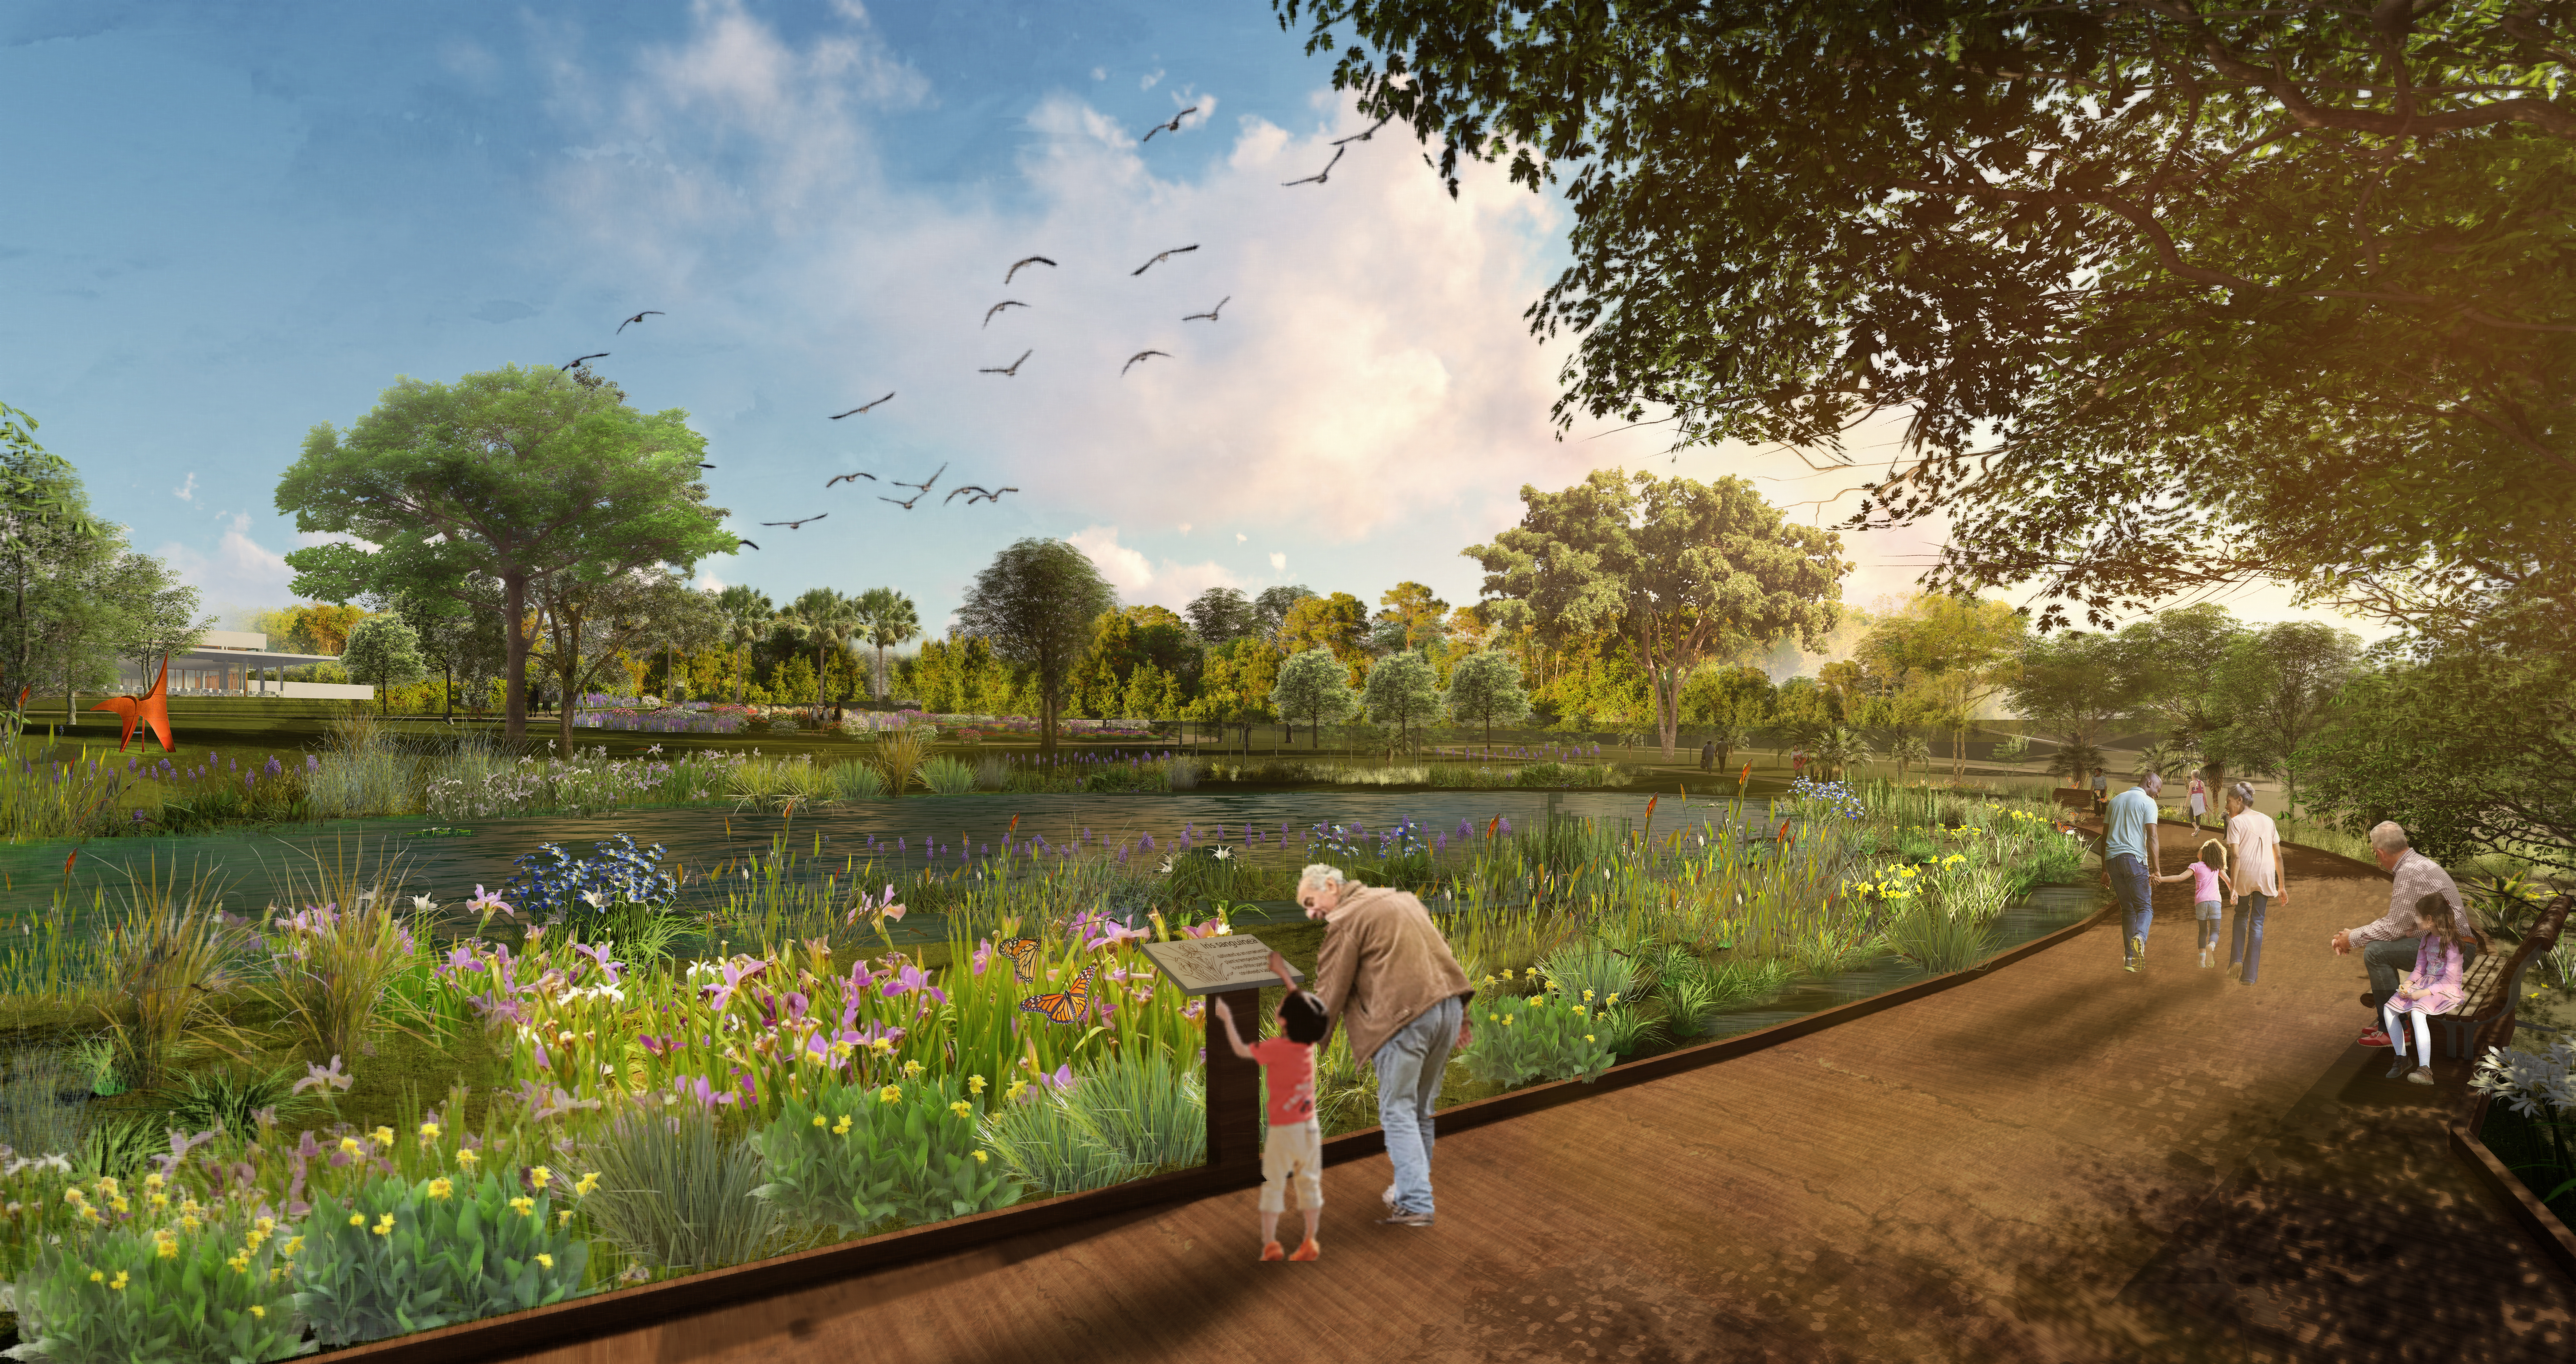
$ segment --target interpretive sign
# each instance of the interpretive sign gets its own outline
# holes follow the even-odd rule
[[[1258,938],[1248,934],[1233,934],[1139,944],[1164,975],[1191,995],[1204,995],[1265,986],[1277,980],[1270,966],[1271,949]],[[1302,982],[1302,973],[1290,965],[1290,977]]]

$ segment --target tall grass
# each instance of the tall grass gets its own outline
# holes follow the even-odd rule
[[[84,1129],[83,1110],[90,1088],[89,1079],[56,1047],[22,1047],[0,1058],[0,1146],[9,1147],[23,1158],[77,1151]]]
[[[900,796],[914,783],[928,756],[928,744],[917,731],[909,729],[881,736],[877,741],[875,758],[886,777],[890,794]]]
[[[975,771],[959,759],[942,755],[930,758],[921,766],[920,777],[921,783],[935,795],[957,795],[970,793],[977,789],[979,782]]]
[[[14,725],[0,731],[10,742],[0,746],[0,834],[12,842],[84,837],[101,830],[106,820],[116,817],[119,797],[125,788],[126,773],[86,746],[66,754],[50,746],[34,757],[20,754]]]
[[[113,1005],[102,1010],[115,1041],[122,1073],[136,1089],[155,1086],[173,1066],[211,1046],[212,1035],[226,1026],[214,1004],[236,981],[234,960],[239,944],[220,907],[221,880],[210,874],[190,874],[183,884],[164,875],[156,857],[138,880],[130,872],[120,911],[105,935],[114,986]]]
[[[763,1255],[781,1230],[776,1206],[752,1195],[762,1182],[762,1162],[749,1142],[725,1140],[712,1113],[691,1108],[662,1113],[632,1106],[618,1113],[587,1147],[600,1181],[582,1207],[611,1242],[633,1260],[679,1275],[744,1263]]]
[[[1003,1105],[987,1119],[984,1138],[1024,1183],[1052,1194],[1080,1192],[1130,1180],[1165,1168],[1203,1163],[1206,1119],[1204,1091],[1196,1071],[1176,1065],[1170,1057],[1132,1049],[1124,1049],[1065,1089],[1044,1088],[1033,1091],[1021,1102]]]

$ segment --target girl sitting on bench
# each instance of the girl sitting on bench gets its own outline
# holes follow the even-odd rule
[[[2403,1077],[2413,1083],[2432,1086],[2429,1016],[2452,1012],[2461,1002],[2465,942],[2446,899],[2437,892],[2422,897],[2414,907],[2420,928],[2415,969],[2407,973],[2383,1008],[2385,1027],[2396,1055],[2388,1078]],[[2414,1065],[2410,1065],[2401,1017],[2412,1017],[2415,1046]]]

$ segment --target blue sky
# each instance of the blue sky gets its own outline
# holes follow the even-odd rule
[[[1519,315],[1562,261],[1562,206],[1480,174],[1452,201],[1396,129],[1352,147],[1325,185],[1288,188],[1363,124],[1261,1],[980,3],[496,5],[19,3],[0,10],[0,162],[11,204],[0,223],[0,397],[43,421],[42,439],[81,468],[99,509],[180,567],[228,615],[289,600],[281,554],[299,541],[272,492],[312,424],[355,420],[398,374],[430,379],[591,353],[644,409],[683,408],[710,443],[712,500],[765,549],[698,565],[706,582],[748,582],[783,600],[810,585],[900,587],[942,625],[971,574],[1012,538],[1061,535],[1086,548],[1128,600],[1177,605],[1211,583],[1377,593],[1407,577],[1471,601],[1479,574],[1457,551],[1513,521],[1521,483],[1563,487],[1597,465],[1757,475],[1782,503],[1832,494],[1858,477],[1811,478],[1788,456],[1705,450],[1668,464],[1652,431],[1555,439],[1547,416],[1563,351],[1531,340]],[[1000,504],[893,507],[825,478],[851,469],[916,480],[945,464],[943,481],[1019,487]],[[1852,601],[1904,590],[1923,541],[1855,544]],[[1031,253],[1059,260],[1004,286],[1009,263]],[[2239,613],[2278,617],[2279,594],[2256,594]],[[892,390],[896,400],[862,417],[827,418]],[[1195,103],[1178,134],[1137,135]],[[830,512],[798,532],[756,524]],[[1030,351],[1016,377],[977,374]],[[1133,276],[1157,250],[1201,246]],[[1227,299],[1217,322],[1180,320]]]

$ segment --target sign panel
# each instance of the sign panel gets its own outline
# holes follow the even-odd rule
[[[1269,966],[1270,947],[1250,934],[1227,934],[1213,937],[1138,944],[1164,975],[1190,995],[1203,995],[1276,984],[1278,979]],[[1292,965],[1288,970],[1302,984],[1303,975]]]

